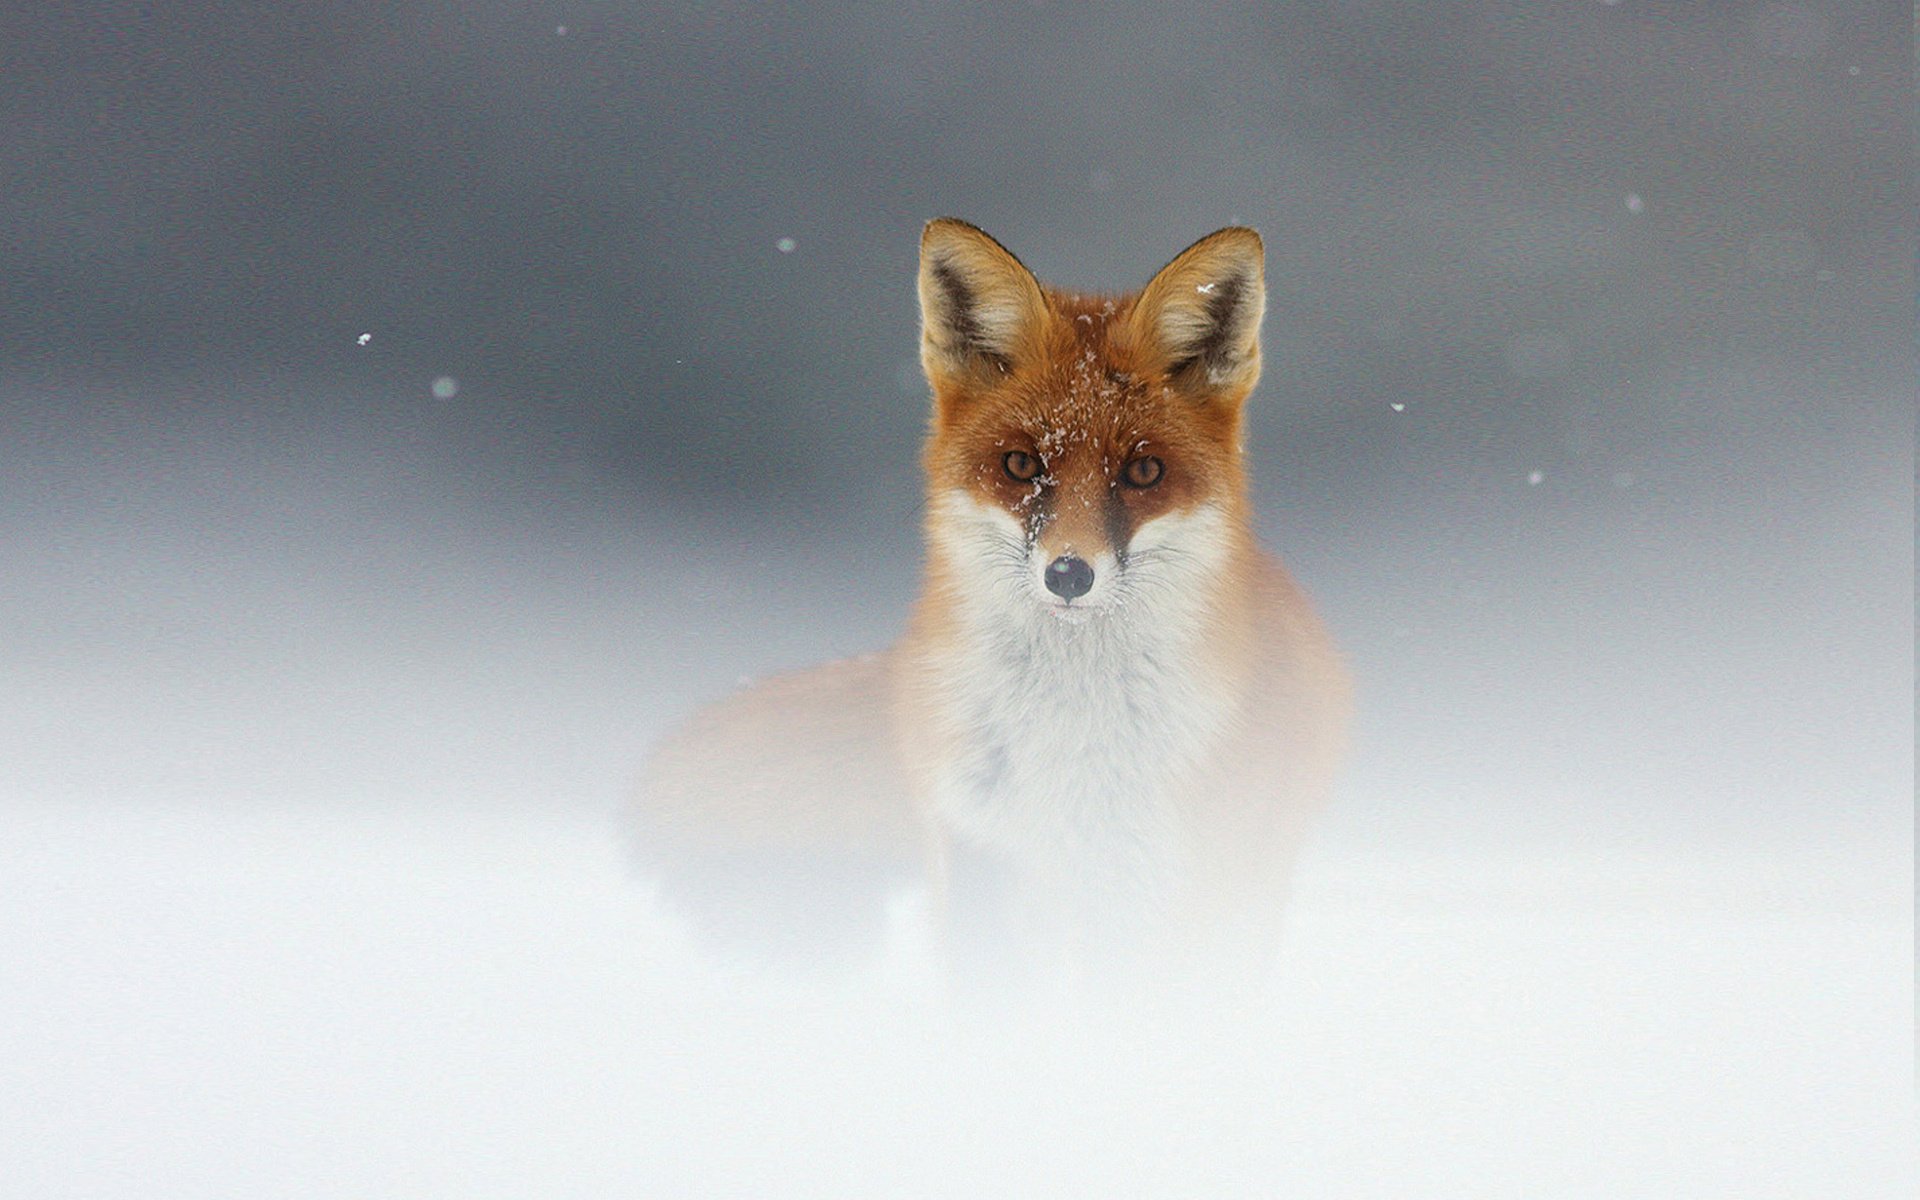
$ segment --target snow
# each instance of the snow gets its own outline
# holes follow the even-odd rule
[[[614,824],[575,813],[279,804],[238,811],[129,799],[109,805],[33,802],[0,810],[0,961],[0,1087],[5,1195],[521,1196],[575,1194],[831,1195],[1142,1194],[1397,1196],[1903,1196],[1914,1179],[1907,926],[1848,879],[1789,862],[1701,863],[1653,857],[1467,855],[1318,851],[1300,879],[1284,976],[1267,1022],[1169,1034],[1164,1025],[1059,1026],[1037,1015],[986,1026],[951,1020],[881,964],[845,979],[753,977],[705,965],[625,863]]]

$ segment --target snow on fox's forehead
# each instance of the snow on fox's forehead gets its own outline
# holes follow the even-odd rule
[[[1109,456],[1142,453],[1151,445],[1172,448],[1205,438],[1204,432],[1182,406],[1184,400],[1115,364],[1095,346],[1082,347],[1073,360],[1031,382],[1006,414],[1011,428],[1006,432],[1029,440],[1032,450],[1048,461],[1090,450]]]

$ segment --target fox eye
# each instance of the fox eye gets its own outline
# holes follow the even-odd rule
[[[1163,475],[1164,470],[1163,463],[1157,457],[1146,456],[1133,459],[1126,463],[1122,472],[1122,480],[1129,486],[1136,488],[1146,488],[1155,485]]]
[[[1022,451],[1013,451],[1006,454],[1003,459],[1003,467],[1008,476],[1019,482],[1030,482],[1040,474],[1041,464],[1037,457]]]

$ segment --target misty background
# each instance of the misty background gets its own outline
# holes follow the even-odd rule
[[[1239,1076],[1228,1126],[1295,1131],[1237,1156],[1210,1142],[1203,1192],[1261,1194],[1276,1180],[1343,1180],[1343,1192],[1620,1194],[1666,1178],[1679,1194],[1904,1196],[1912,1184],[1913,405],[1916,375],[1912,9],[1891,3],[1325,2],[1241,6],[429,4],[15,6],[0,24],[0,1195],[212,1194],[273,1179],[279,1193],[527,1194],[526,1188],[819,1181],[821,1194],[898,1190],[923,1130],[892,1057],[828,1091],[806,1054],[747,1062],[784,1024],[755,1007],[714,1033],[624,856],[618,811],[653,738],[746,678],[888,645],[917,589],[923,423],[913,277],[920,224],[950,214],[984,227],[1051,284],[1126,292],[1213,228],[1250,223],[1269,247],[1265,377],[1248,410],[1260,532],[1314,595],[1357,675],[1356,754],[1301,872],[1294,956],[1282,1100]],[[1079,1164],[1125,1161],[1146,1106],[1096,1124]],[[829,1154],[802,1109],[889,1118]],[[1004,1149],[1032,1132],[977,1112],[968,1128]],[[969,1179],[970,1151],[933,1139],[929,1156]],[[774,1129],[742,1168],[726,1131]],[[768,1074],[806,1102],[753,1101]],[[947,1075],[956,1106],[987,1085]]]

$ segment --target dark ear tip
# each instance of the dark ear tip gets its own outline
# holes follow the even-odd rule
[[[1258,232],[1247,226],[1230,226],[1215,231],[1201,238],[1175,256],[1168,268],[1201,260],[1220,265],[1231,262],[1249,270],[1256,277],[1264,275],[1264,243]]]
[[[931,219],[924,225],[920,242],[923,247],[936,240],[957,234],[985,236],[982,230],[968,222],[957,218],[943,216]]]
[[[1259,232],[1247,226],[1229,226],[1215,232],[1203,241],[1236,244],[1255,256],[1264,258],[1264,242]]]

